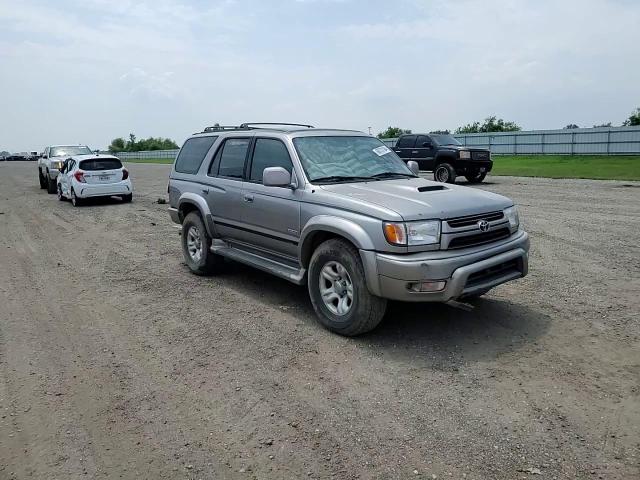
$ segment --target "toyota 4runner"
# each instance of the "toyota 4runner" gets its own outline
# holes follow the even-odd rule
[[[374,329],[382,319],[388,299],[415,302],[429,302],[478,297],[498,285],[527,275],[529,236],[520,227],[518,213],[511,199],[478,189],[432,182],[417,176],[418,166],[412,161],[407,164],[379,140],[360,132],[315,128],[305,125],[277,124],[243,124],[237,127],[210,127],[190,137],[182,147],[171,170],[168,188],[171,219],[182,226],[182,248],[187,266],[198,275],[217,272],[225,258],[242,262],[299,285],[306,284],[315,311],[322,325],[342,335],[357,335]]]

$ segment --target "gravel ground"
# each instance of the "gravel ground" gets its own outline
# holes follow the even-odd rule
[[[529,277],[499,287],[475,304],[419,305],[393,304],[377,331],[355,339],[341,338],[318,327],[305,289],[233,263],[221,276],[204,278],[192,276],[182,261],[178,235],[158,197],[165,196],[168,166],[129,164],[136,190],[133,203],[101,202],[77,209],[38,189],[35,163],[0,163],[0,479],[142,478],[146,479],[443,478],[491,479],[546,478],[637,478],[640,474],[640,183],[495,177],[481,187],[516,199],[532,240]]]

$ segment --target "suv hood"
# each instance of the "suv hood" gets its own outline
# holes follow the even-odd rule
[[[322,185],[323,190],[334,195],[339,195],[345,199],[350,199],[355,203],[366,203],[394,211],[405,220],[442,219],[492,212],[512,206],[514,202],[506,197],[479,189],[455,185],[438,183],[420,178],[409,179],[387,180],[357,183]]]

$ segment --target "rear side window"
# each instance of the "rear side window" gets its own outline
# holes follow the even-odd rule
[[[292,163],[286,147],[281,141],[274,139],[258,138],[255,143],[253,158],[251,166],[251,171],[250,180],[256,182],[262,182],[263,172],[266,167],[284,167],[290,174],[292,170]]]
[[[204,158],[215,141],[219,137],[215,136],[207,136],[205,137],[197,137],[188,139],[183,146],[175,163],[175,171],[180,173],[193,174],[197,173]]]
[[[402,137],[401,137],[396,146],[396,147],[401,148],[413,148],[415,143],[416,137],[415,135],[407,135]]]
[[[111,170],[119,169],[122,168],[122,162],[118,159],[96,159],[84,160],[79,163],[79,168],[86,171]]]
[[[226,177],[239,178],[243,178],[244,166],[247,152],[250,141],[250,139],[244,138],[230,138],[224,143],[219,166],[218,175]]]

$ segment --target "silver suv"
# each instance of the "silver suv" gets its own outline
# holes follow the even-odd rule
[[[520,228],[517,210],[511,199],[481,190],[429,181],[418,176],[415,162],[405,163],[379,140],[361,132],[314,128],[308,125],[260,124],[209,127],[189,138],[182,147],[172,168],[168,187],[171,219],[182,226],[182,244],[185,261],[194,273],[201,275],[217,272],[225,258],[243,262],[299,285],[306,284],[317,316],[326,328],[343,335],[354,336],[374,329],[383,318],[388,299],[417,302],[442,302],[454,299],[478,297],[498,285],[527,275],[529,242],[527,233]]]

